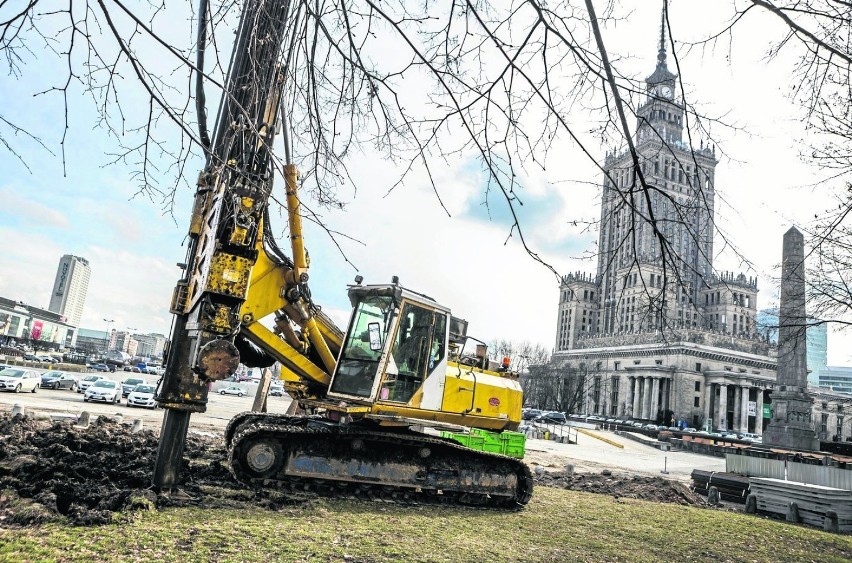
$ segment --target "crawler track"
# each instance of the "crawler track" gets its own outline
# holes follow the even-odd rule
[[[377,426],[358,424],[341,425],[313,417],[244,413],[231,420],[225,435],[231,471],[238,481],[255,488],[273,487],[292,492],[308,491],[327,496],[370,499],[407,504],[456,504],[517,511],[529,502],[532,494],[533,480],[527,465],[513,458],[469,449],[453,441],[406,430],[396,431],[382,429]]]

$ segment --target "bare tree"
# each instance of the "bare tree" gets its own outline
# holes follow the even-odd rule
[[[781,52],[788,54],[787,60],[793,61],[790,71],[789,95],[801,108],[801,115],[810,134],[809,140],[804,140],[803,158],[827,176],[809,189],[832,193],[835,203],[809,225],[799,225],[809,236],[810,253],[807,258],[809,291],[809,315],[820,320],[809,320],[806,325],[827,321],[843,327],[852,325],[852,293],[849,284],[852,261],[852,228],[849,217],[852,206],[852,91],[849,87],[852,59],[852,4],[843,0],[748,0],[734,6],[728,25],[707,40],[714,43],[731,38],[748,19],[758,18],[781,23],[781,33],[767,50],[766,57],[769,64],[782,64]]]
[[[304,172],[303,183],[318,205],[342,206],[341,186],[356,185],[349,168],[368,146],[399,166],[400,174],[387,187],[393,189],[423,172],[441,205],[446,194],[434,180],[436,168],[461,162],[474,163],[486,173],[481,198],[486,205],[506,205],[512,218],[508,230],[535,260],[545,263],[528,242],[517,212],[525,200],[524,181],[528,173],[546,168],[553,150],[569,146],[594,162],[606,180],[605,196],[615,202],[613,217],[621,217],[613,256],[604,257],[606,271],[621,250],[635,257],[628,273],[642,279],[644,326],[661,330],[678,324],[670,305],[683,298],[698,316],[693,278],[712,252],[705,231],[679,229],[713,206],[700,173],[687,178],[688,198],[674,197],[648,169],[648,155],[638,152],[635,140],[648,119],[641,111],[646,97],[641,81],[619,72],[620,60],[609,52],[601,30],[617,21],[618,1],[577,3],[512,0],[503,3],[469,0],[414,4],[400,0],[282,0],[287,19],[280,65],[286,75],[281,111],[293,132],[286,149]],[[62,75],[50,74],[32,93],[37,96],[59,96],[65,109],[59,147],[62,159],[70,130],[71,98],[84,93],[97,113],[97,125],[115,140],[114,161],[131,166],[140,195],[158,199],[170,210],[177,188],[190,186],[193,169],[212,155],[206,130],[207,100],[222,95],[230,33],[242,13],[242,3],[229,0],[129,6],[121,0],[35,0],[18,6],[0,5],[0,50],[10,80],[32,79],[39,63],[61,64]],[[848,170],[848,64],[848,3],[835,0],[752,1],[732,4],[731,24],[708,40],[734,33],[742,19],[753,14],[784,21],[790,33],[778,41],[779,48],[797,44],[806,55],[797,69],[796,95],[808,109],[812,123],[838,142],[813,150],[819,161]],[[677,170],[704,170],[695,141],[708,136],[705,120],[687,98],[681,76],[676,78],[688,152],[671,156]],[[0,115],[0,144],[24,160],[17,143],[33,142],[52,149],[54,142],[33,131],[25,116]],[[645,272],[648,261],[639,258],[642,241],[650,245],[653,261],[662,261],[661,288],[647,286]],[[623,170],[607,167],[599,158],[600,145],[621,147],[629,157]],[[669,49],[675,70],[682,75],[665,1],[660,45]],[[824,240],[843,239],[842,212],[822,230]],[[579,110],[596,122],[591,133],[568,118]],[[665,132],[650,126],[645,133],[666,144]],[[684,237],[695,252],[684,260]],[[306,213],[319,220],[309,205]]]

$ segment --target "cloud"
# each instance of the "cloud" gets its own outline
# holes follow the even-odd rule
[[[10,185],[0,188],[0,209],[4,210],[4,223],[13,222],[18,225],[41,225],[46,224],[56,228],[63,229],[69,227],[69,220],[63,212],[46,204],[24,196],[24,192]],[[6,213],[10,216],[5,217]]]

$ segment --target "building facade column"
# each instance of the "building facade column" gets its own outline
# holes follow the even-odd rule
[[[737,384],[734,387],[734,395],[733,416],[731,430],[735,432],[739,432],[741,404],[741,397],[740,388]]]
[[[704,417],[705,421],[712,417],[711,410],[711,406],[713,395],[713,384],[705,381],[707,380],[705,378],[704,397]]]
[[[727,404],[728,384],[719,384],[719,401],[717,429],[722,430],[728,430],[727,425]]]
[[[633,376],[633,397],[631,417],[635,419],[640,418],[640,378]]]
[[[642,404],[642,410],[643,414],[642,418],[646,420],[650,418],[651,400],[652,395],[651,390],[651,377],[644,377],[644,388]]]
[[[755,433],[761,435],[762,435],[763,431],[763,403],[764,389],[760,387],[757,388],[756,403],[756,412]]]
[[[633,378],[630,376],[625,376],[627,377],[622,379],[627,381],[627,388],[625,396],[625,400],[623,403],[623,408],[620,414],[623,416],[627,416],[632,411],[632,407],[634,392],[634,387]]]
[[[649,417],[652,421],[656,422],[656,418],[659,410],[659,402],[660,386],[661,380],[657,377],[652,378],[651,393],[651,406],[650,410]]]
[[[740,418],[740,425],[736,432],[748,432],[748,414],[749,392],[750,388],[744,385],[741,389],[741,407],[739,412]]]

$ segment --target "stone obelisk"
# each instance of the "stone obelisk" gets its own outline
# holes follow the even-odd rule
[[[807,320],[805,298],[804,237],[795,227],[791,227],[783,236],[782,271],[780,301],[777,382],[771,394],[773,413],[770,423],[763,435],[763,445],[799,450],[819,450],[819,442],[815,435],[812,418],[812,399],[807,388],[807,371],[806,338]]]

